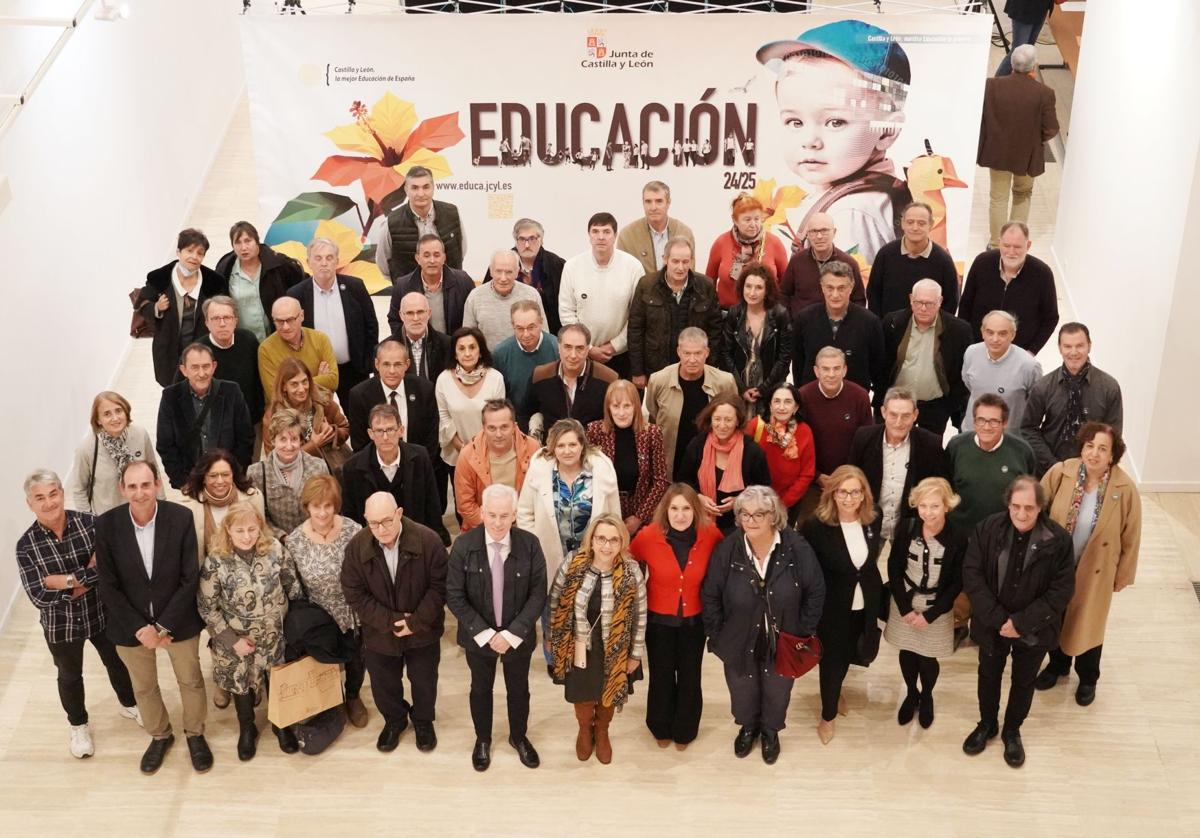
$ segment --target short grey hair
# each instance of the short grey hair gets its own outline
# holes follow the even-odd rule
[[[539,237],[544,237],[544,228],[538,221],[528,218],[521,218],[514,224],[513,231],[513,239],[517,239],[521,231],[532,228],[537,230]]]
[[[846,363],[845,355],[844,351],[834,346],[826,346],[819,350],[814,359],[814,363],[818,362],[824,358],[835,357],[844,364]]]
[[[496,263],[497,259],[506,258],[511,259],[514,270],[519,270],[519,258],[516,252],[510,249],[501,249],[493,252],[489,261],[489,265]]]
[[[893,400],[900,400],[909,401],[913,406],[915,410],[918,407],[917,400],[913,391],[908,387],[890,387],[886,392],[882,404],[884,408]]]
[[[936,280],[929,278],[923,278],[914,283],[912,289],[912,293],[922,290],[930,290],[936,292],[939,298],[943,298],[943,292],[941,286]]]
[[[215,295],[205,300],[202,305],[202,313],[207,319],[211,305],[218,305],[226,306],[232,309],[236,318],[238,314],[236,302],[232,297],[225,295]]]
[[[558,336],[561,341],[563,335],[571,331],[577,332],[584,338],[586,345],[591,346],[592,337],[590,329],[584,323],[570,323],[562,326],[559,331]]]
[[[1036,69],[1038,65],[1036,47],[1029,44],[1024,44],[1013,49],[1010,55],[1010,63],[1013,71],[1019,73],[1029,73]]]
[[[24,493],[28,499],[34,487],[41,485],[54,484],[61,492],[63,485],[59,477],[55,471],[47,468],[38,468],[31,472],[25,479],[23,483]]]
[[[531,299],[524,299],[513,302],[510,307],[510,318],[523,311],[529,311],[537,314],[540,322],[544,323],[544,318],[542,308],[539,302]]]
[[[787,511],[777,493],[770,486],[752,485],[746,487],[734,500],[734,512],[735,520],[740,520],[740,516],[743,510],[751,504],[769,509],[773,514],[774,518],[773,525],[776,530],[782,529],[787,521]]]
[[[691,257],[694,258],[695,254],[693,242],[685,236],[674,236],[667,241],[664,247],[664,258],[668,258],[673,248],[683,246],[687,248]]]
[[[340,256],[340,249],[336,242],[327,237],[315,237],[308,245],[306,251],[308,256],[311,257],[315,249],[322,246],[328,247],[332,249],[336,257]]]
[[[669,186],[664,182],[660,180],[653,180],[646,183],[641,191],[643,195],[647,192],[663,193],[669,202],[671,198],[671,191]]]
[[[706,349],[709,345],[709,339],[707,334],[703,329],[693,326],[689,326],[680,331],[677,341],[677,345],[681,345],[685,343],[701,343]]]
[[[505,498],[510,500],[514,511],[515,511],[518,504],[518,493],[514,488],[508,485],[500,483],[492,483],[485,487],[481,494],[481,507],[487,504],[490,499],[495,498]]]
[[[1015,333],[1018,327],[1018,320],[1016,316],[1007,310],[999,309],[995,309],[988,312],[980,321],[982,327],[988,319],[994,316],[998,316],[1006,319],[1010,322]]]

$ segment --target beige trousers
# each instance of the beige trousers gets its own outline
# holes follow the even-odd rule
[[[1017,175],[1003,170],[990,169],[991,183],[989,221],[990,235],[989,244],[994,247],[999,247],[1000,231],[1004,224],[1011,220],[1028,223],[1034,181],[1034,177]]]
[[[129,673],[146,732],[156,739],[166,738],[172,731],[170,721],[158,683],[157,651],[139,645],[133,647],[117,646],[117,650]],[[199,639],[198,635],[187,640],[173,642],[164,648],[170,660],[181,695],[183,714],[183,728],[186,736],[203,735],[207,709],[205,687],[198,655]]]

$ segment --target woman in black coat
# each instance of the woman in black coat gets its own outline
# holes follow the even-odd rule
[[[696,420],[699,433],[688,445],[681,460],[675,479],[689,484],[699,492],[702,506],[723,533],[730,534],[736,527],[733,510],[735,498],[747,487],[756,485],[771,486],[771,481],[765,453],[760,446],[742,432],[748,417],[744,403],[736,396],[717,396],[702,410]]]
[[[239,327],[252,331],[260,342],[275,331],[270,314],[274,302],[287,294],[288,289],[304,280],[307,276],[299,261],[275,251],[270,247],[261,243],[258,231],[249,221],[238,221],[231,227],[229,236],[232,249],[217,261],[216,271],[228,284],[236,264],[240,272],[249,277],[257,277],[259,310],[255,311],[246,310],[251,303],[243,294],[232,294],[237,304]]]
[[[887,604],[877,563],[881,545],[880,527],[873,524],[876,514],[870,489],[861,470],[846,464],[834,470],[824,488],[814,516],[805,523],[803,532],[816,554],[824,575],[826,598],[818,631],[823,650],[820,666],[820,686],[823,713],[817,732],[824,745],[834,737],[836,716],[847,712],[841,690],[850,663],[867,667],[877,654],[881,631],[877,623]]]
[[[772,764],[780,752],[778,733],[784,726],[794,680],[775,672],[773,631],[767,630],[767,621],[774,629],[804,638],[815,633],[825,597],[824,581],[812,549],[798,533],[786,528],[787,512],[775,492],[767,486],[749,486],[734,501],[740,529],[724,539],[713,552],[701,590],[703,620],[709,648],[723,663],[735,721],[741,727],[734,743],[735,757],[746,757],[761,733],[763,761]]]
[[[182,231],[177,238],[177,259],[147,274],[146,285],[141,289],[135,307],[156,327],[151,347],[155,379],[164,388],[177,381],[182,349],[208,334],[203,313],[203,304],[210,297],[227,293],[227,283],[219,274],[201,264],[209,247],[209,241],[201,231],[189,228]]]
[[[770,269],[761,263],[752,263],[743,270],[737,281],[737,294],[740,302],[730,308],[723,323],[722,353],[718,365],[733,375],[738,391],[752,413],[767,416],[771,394],[786,380],[792,358],[793,342],[790,316],[784,307],[778,304],[777,283]]]

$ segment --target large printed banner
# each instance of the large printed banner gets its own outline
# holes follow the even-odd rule
[[[433,170],[438,198],[459,206],[468,245],[465,268],[478,280],[494,250],[511,247],[513,221],[527,216],[543,223],[546,247],[566,257],[586,249],[586,221],[593,212],[608,210],[623,224],[641,217],[641,186],[654,179],[670,185],[672,213],[695,231],[701,270],[713,240],[730,229],[730,202],[742,191],[754,193],[766,208],[768,234],[800,241],[810,213],[829,212],[838,228],[837,244],[868,265],[881,244],[894,237],[899,207],[915,198],[934,207],[934,236],[963,261],[971,207],[971,183],[990,31],[988,16],[928,13],[888,15],[628,15],[249,17],[242,21],[263,225],[268,243],[303,260],[303,246],[316,235],[331,237],[341,245],[341,272],[360,276],[374,293],[389,285],[374,264],[374,237],[381,219],[402,202],[404,175],[417,164]]]

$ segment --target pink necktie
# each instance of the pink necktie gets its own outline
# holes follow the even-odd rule
[[[504,564],[501,552],[503,546],[498,542],[492,542],[493,559],[491,563],[492,581],[492,593],[495,624],[497,629],[502,627]]]

